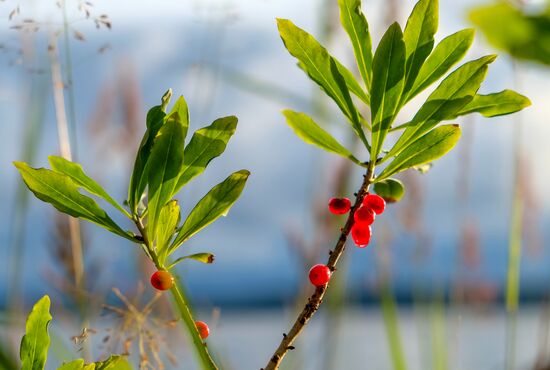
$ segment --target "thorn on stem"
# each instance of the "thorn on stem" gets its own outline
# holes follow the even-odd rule
[[[287,346],[287,349],[290,350],[294,350],[295,348],[295,346]]]

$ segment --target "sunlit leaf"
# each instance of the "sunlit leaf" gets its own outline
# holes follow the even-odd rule
[[[63,174],[43,168],[35,169],[22,162],[14,162],[27,186],[35,195],[38,199],[51,204],[58,210],[71,216],[85,219],[95,223],[118,235],[135,242],[136,240],[129,234],[122,230],[92,198],[83,195],[79,193],[77,185],[67,176]]]
[[[283,113],[286,117],[287,123],[304,142],[315,145],[326,151],[337,154],[349,159],[359,165],[363,166],[364,164],[356,158],[349,150],[344,147],[334,138],[317,124],[306,114],[289,110],[284,110]]]
[[[371,147],[371,160],[376,161],[377,157],[380,152],[387,133],[395,117],[404,84],[405,62],[405,46],[402,33],[398,22],[391,25],[382,38],[374,56],[373,63],[373,75],[371,93],[372,140]]]
[[[352,44],[359,71],[368,90],[370,89],[372,76],[372,43],[367,20],[361,10],[361,0],[338,0],[340,11],[340,20],[350,39]]]
[[[438,25],[438,0],[419,0],[415,6],[408,20],[403,34],[403,38],[406,49],[406,73],[405,84],[403,94],[405,99],[408,92],[412,87],[423,64],[433,49],[434,41],[434,36],[437,31]]]
[[[474,36],[474,29],[464,29],[453,34],[445,38],[438,44],[422,66],[411,90],[408,95],[408,100],[410,100],[429,86],[438,80],[452,68],[452,67],[462,59],[472,44]]]
[[[155,235],[158,221],[161,211],[164,206],[171,198],[175,190],[183,163],[184,153],[184,141],[186,126],[180,118],[178,113],[172,113],[160,130],[155,140],[149,159],[148,184],[148,204],[149,214],[147,228],[149,235]]]
[[[485,95],[478,94],[474,96],[473,100],[461,109],[457,114],[457,116],[465,115],[471,113],[479,113],[486,117],[492,117],[510,114],[517,112],[531,105],[530,99],[512,90],[503,90],[503,91],[491,94]]]
[[[170,252],[174,251],[176,248],[202,229],[213,222],[221,216],[225,216],[240,195],[250,174],[248,170],[241,170],[232,174],[221,183],[213,187],[197,204],[190,213],[181,228],[170,248]]]
[[[486,75],[488,69],[488,65],[495,60],[496,55],[489,55],[473,61],[466,63],[457,69],[442,81],[441,83],[429,97],[416,114],[396,143],[385,158],[395,156],[409,145],[442,121],[454,118],[459,111],[467,104],[472,101]]]
[[[359,115],[354,105],[344,78],[340,72],[337,62],[331,57],[325,48],[318,43],[313,36],[293,24],[290,20],[282,19],[277,19],[278,26],[280,35],[287,49],[294,57],[298,59],[300,67],[306,71],[309,77],[319,85],[335,102],[348,119],[357,136],[367,145],[367,141],[360,122]]]
[[[180,213],[180,208],[176,200],[171,200],[161,209],[156,234],[156,247],[158,251],[160,261],[163,262],[167,249],[180,221],[181,216]]]
[[[34,306],[27,318],[26,325],[26,332],[22,339],[20,349],[20,357],[22,365],[21,370],[41,370],[45,368],[50,341],[48,330],[49,323],[52,319],[50,312],[50,298],[46,295],[39,300]]]
[[[102,198],[105,200],[121,212],[129,217],[131,217],[126,210],[121,207],[95,180],[86,175],[81,165],[67,160],[61,157],[55,156],[49,156],[48,158],[51,166],[54,171],[67,175],[76,184],[89,192]]]
[[[435,160],[441,157],[451,150],[457,143],[461,135],[461,131],[459,125],[442,125],[432,130],[415,141],[398,155],[395,158],[382,172],[375,181],[378,182],[395,174],[404,171],[409,168],[421,165]]]
[[[518,6],[514,6],[514,2],[498,1],[493,4],[485,5],[473,9],[469,15],[470,20],[481,30],[491,45],[510,54],[517,59],[535,61],[550,66],[550,48],[548,48],[548,41],[550,37],[550,12],[546,9],[535,12],[529,7],[524,7],[528,10],[523,12],[520,8],[523,4],[518,1]]]
[[[235,132],[237,125],[237,117],[233,116],[228,116],[216,120],[210,125],[197,130],[193,135],[190,141],[185,148],[183,164],[174,193],[184,186],[195,177],[202,173],[211,160],[217,157],[223,153],[229,140]]]

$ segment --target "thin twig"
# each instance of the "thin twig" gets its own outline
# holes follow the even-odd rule
[[[316,288],[314,293],[309,297],[307,302],[288,334],[283,334],[283,338],[264,370],[273,370],[278,369],[284,357],[289,350],[294,349],[293,343],[303,330],[305,326],[320,307],[324,296],[327,290],[328,285],[324,285]],[[374,165],[369,165],[361,187],[357,193],[355,204],[351,209],[344,227],[341,230],[340,236],[333,251],[330,252],[328,261],[326,265],[333,273],[336,269],[336,265],[345,250],[346,241],[354,222],[354,215],[355,211],[361,204],[368,191],[369,187],[373,180]]]

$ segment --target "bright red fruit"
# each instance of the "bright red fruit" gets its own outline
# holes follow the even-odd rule
[[[170,289],[173,285],[174,281],[172,275],[167,271],[159,270],[152,274],[151,279],[150,277],[151,284],[153,287],[157,289],[162,291]]]
[[[369,207],[362,206],[354,212],[354,219],[356,223],[370,225],[374,222],[375,218],[375,212]]]
[[[351,203],[349,199],[347,198],[332,198],[329,200],[329,204],[328,206],[331,213],[339,215],[347,213],[350,209],[351,207]]]
[[[329,268],[325,265],[321,264],[317,264],[312,267],[309,272],[309,278],[311,283],[316,286],[323,286],[329,282],[331,276],[331,272]]]
[[[200,321],[196,321],[195,323],[200,336],[202,339],[206,339],[209,335],[210,331],[208,325],[204,322]]]
[[[384,199],[378,195],[374,194],[368,194],[364,199],[362,205],[363,203],[363,206],[371,208],[376,214],[380,214],[384,212],[386,205],[386,203]]]
[[[353,225],[351,230],[352,238],[355,243],[358,247],[362,248],[366,247],[369,243],[372,235],[372,230],[370,225],[358,223]]]

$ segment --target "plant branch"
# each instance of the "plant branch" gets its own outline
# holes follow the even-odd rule
[[[179,282],[175,281],[174,286],[170,289],[176,306],[191,338],[196,351],[200,358],[201,367],[205,370],[218,370],[218,368],[210,355],[206,344],[201,338],[192,315],[191,311],[187,302],[185,296],[179,286]],[[159,270],[167,270],[164,265],[160,263],[152,244],[147,234],[145,226],[143,224],[142,219],[136,216],[134,221],[143,239],[144,250],[148,256]]]
[[[303,330],[306,325],[319,308],[329,285],[325,285],[316,288],[313,294],[309,297],[307,302],[292,327],[288,334],[283,334],[283,338],[264,370],[273,370],[278,369],[284,357],[290,349],[294,349],[293,343]],[[340,236],[333,250],[329,252],[329,258],[326,265],[334,273],[337,264],[345,249],[346,241],[354,222],[354,213],[360,206],[364,198],[368,192],[369,187],[373,180],[374,168],[374,163],[370,163],[362,184],[356,195],[355,203],[351,209],[344,227],[341,230]]]

